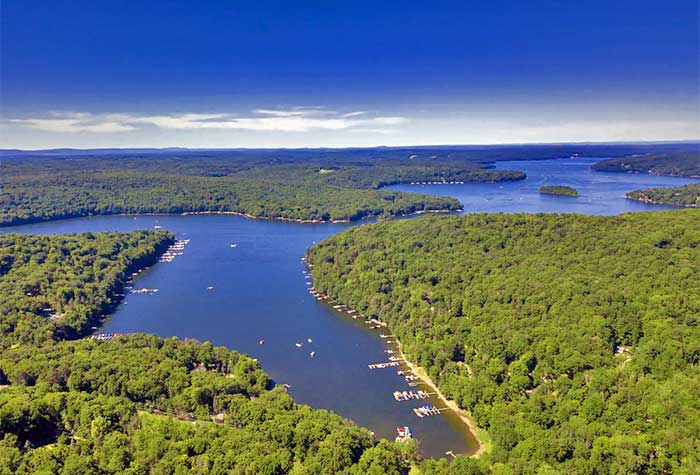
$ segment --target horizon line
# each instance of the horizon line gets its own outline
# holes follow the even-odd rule
[[[465,143],[439,144],[387,145],[363,146],[329,146],[307,147],[188,147],[177,146],[157,147],[102,147],[90,148],[58,147],[42,149],[0,148],[0,152],[44,152],[67,151],[97,151],[120,150],[160,151],[177,150],[200,151],[244,151],[267,150],[355,150],[384,148],[389,149],[424,148],[465,147],[493,147],[526,146],[601,145],[627,145],[682,144],[692,145],[696,144],[700,146],[700,137],[691,139],[670,140],[614,141],[544,142],[521,142],[499,143],[477,143],[471,144]]]

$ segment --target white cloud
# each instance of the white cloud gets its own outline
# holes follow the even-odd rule
[[[219,129],[261,131],[304,132],[315,130],[342,130],[349,129],[383,133],[390,132],[397,126],[406,122],[407,118],[396,116],[370,116],[368,112],[360,111],[343,114],[321,108],[308,108],[276,109],[256,109],[251,116],[241,117],[227,113],[206,114],[192,113],[165,115],[140,115],[109,113],[94,114],[74,111],[62,112],[52,111],[45,117],[35,118],[11,119],[10,122],[22,126],[51,132],[62,133],[90,132],[95,133],[114,133],[131,131],[144,126],[152,126],[162,129],[193,130],[200,129]]]
[[[63,118],[59,119],[13,119],[9,122],[27,127],[40,130],[61,133],[93,132],[94,133],[105,133],[128,132],[136,128],[126,123],[107,121],[103,121],[87,120],[71,118]]]

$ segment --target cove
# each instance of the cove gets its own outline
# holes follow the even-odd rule
[[[379,335],[382,329],[370,330],[365,324],[318,301],[309,294],[302,258],[310,245],[351,226],[347,224],[303,224],[218,215],[195,215],[187,216],[107,216],[76,219],[5,228],[1,231],[45,234],[152,229],[158,225],[175,233],[178,239],[190,239],[182,255],[167,263],[158,263],[135,278],[135,288],[158,288],[156,294],[128,294],[99,332],[144,332],[210,341],[257,357],[265,370],[277,383],[291,385],[289,391],[296,401],[335,412],[375,431],[378,436],[394,439],[396,425],[410,425],[424,455],[431,457],[443,457],[446,451],[471,454],[477,447],[477,441],[455,414],[448,411],[439,416],[417,419],[412,410],[420,402],[395,402],[392,392],[410,389],[395,368],[369,370],[367,364],[387,361],[387,344]],[[639,188],[682,185],[693,180],[645,175],[592,172],[589,167],[596,159],[557,160],[498,163],[498,168],[523,170],[529,175],[525,181],[499,184],[431,185],[399,185],[390,188],[453,196],[461,200],[466,212],[574,212],[588,214],[615,214],[623,212],[656,210],[665,208],[624,199],[624,193]],[[580,190],[580,199],[540,195],[537,191],[542,184],[565,184]]]

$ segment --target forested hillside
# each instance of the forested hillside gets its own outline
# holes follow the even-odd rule
[[[332,413],[297,404],[263,372],[255,360],[225,348],[190,340],[166,339],[140,334],[116,336],[106,341],[88,338],[66,341],[87,334],[102,314],[111,309],[130,273],[152,263],[174,237],[165,231],[140,231],[129,233],[93,233],[51,236],[0,234],[0,475],[88,475],[127,474],[318,474],[405,474],[418,457],[415,443],[377,443],[371,433]]]
[[[251,358],[210,344],[129,334],[106,342],[91,340],[65,342],[42,348],[25,346],[5,351],[0,357],[0,384],[11,384],[0,390],[0,474],[169,474],[184,473],[207,474],[282,474],[375,473],[402,474],[416,455],[413,444],[376,443],[370,433],[329,412],[297,404],[279,387],[273,388],[268,377]]]
[[[30,343],[37,344],[60,339],[70,339],[85,335],[117,302],[127,280],[132,272],[156,262],[157,258],[173,241],[172,234],[162,231],[137,231],[130,233],[88,233],[76,235],[39,236],[15,234],[0,234],[0,350],[16,343]]]
[[[657,175],[662,175],[686,177],[700,177],[700,150],[697,149],[693,151],[689,151],[675,152],[618,158],[605,160],[594,164],[592,168],[597,171],[620,172],[651,173]]]
[[[683,207],[700,207],[700,183],[677,187],[665,188],[656,188],[632,191],[626,194],[626,198],[641,201],[646,203],[667,205]]]
[[[404,215],[426,210],[446,211],[459,209],[461,205],[457,199],[378,189],[387,184],[416,181],[491,182],[524,179],[522,172],[486,169],[482,163],[424,158],[384,159],[282,159],[244,155],[182,158],[157,155],[139,159],[128,156],[88,156],[15,158],[5,160],[0,178],[0,226],[96,214],[210,212],[232,212],[260,218],[272,218],[305,221],[354,220],[377,215]]]
[[[341,302],[388,323],[411,360],[426,368],[445,394],[470,411],[477,423],[487,429],[494,446],[481,460],[499,473],[558,473],[595,474],[641,473],[697,473],[700,468],[700,293],[700,211],[686,210],[603,217],[571,215],[470,215],[462,217],[431,217],[363,226],[344,231],[309,249],[308,256],[316,287]],[[428,463],[424,473],[449,473],[438,464]]]

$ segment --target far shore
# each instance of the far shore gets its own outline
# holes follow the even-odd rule
[[[113,216],[131,217],[160,216],[166,217],[171,216],[208,215],[232,215],[257,220],[262,220],[288,222],[303,224],[343,224],[374,219],[378,219],[381,215],[367,215],[357,220],[341,219],[342,220],[299,219],[280,217],[257,216],[240,212],[228,211],[191,211],[187,212],[176,212],[172,213],[164,212],[122,213],[89,214],[72,216],[64,216],[46,219],[34,219],[17,223],[10,224],[6,223],[0,223],[0,229],[26,225],[46,223],[74,219]],[[392,215],[392,219],[403,218],[425,214],[441,214],[458,213],[464,211],[461,208],[452,210],[443,209],[433,210],[419,210],[411,213],[396,215]]]

